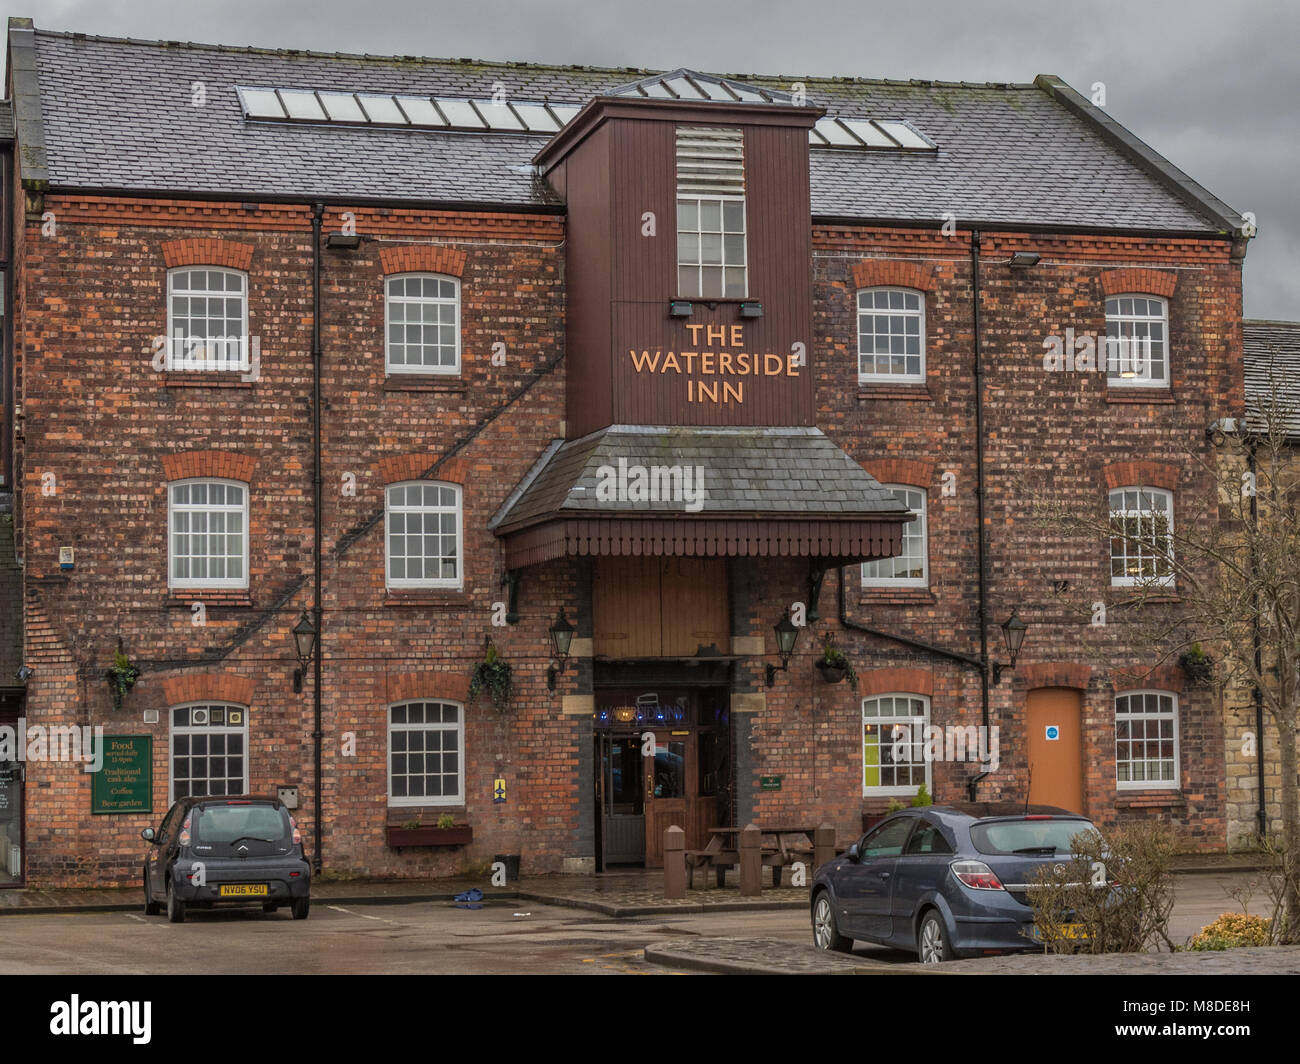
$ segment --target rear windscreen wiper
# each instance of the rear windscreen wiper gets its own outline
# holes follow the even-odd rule
[[[1038,847],[1027,847],[1014,850],[1013,853],[1019,855],[1038,855],[1053,856],[1057,851],[1056,846],[1040,846]]]

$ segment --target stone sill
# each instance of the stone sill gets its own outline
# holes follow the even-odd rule
[[[252,607],[253,603],[250,592],[241,590],[225,591],[209,589],[198,589],[188,592],[178,589],[172,589],[164,600],[164,609],[190,609],[195,602],[209,606]]]
[[[412,380],[390,377],[386,378],[383,385],[383,391],[387,393],[422,392],[462,397],[467,394],[467,385],[453,378],[454,383],[449,382],[445,383],[425,377],[414,376]]]
[[[1162,593],[1158,594],[1151,594],[1144,597],[1135,597],[1119,600],[1113,605],[1122,607],[1152,604],[1176,604],[1181,602],[1181,596],[1175,593]]]
[[[890,400],[932,401],[933,397],[926,384],[914,384],[880,385],[859,383],[858,401]]]
[[[236,370],[229,373],[201,372],[189,373],[171,373],[162,375],[162,384],[166,387],[199,387],[252,389],[254,381],[240,379]]]

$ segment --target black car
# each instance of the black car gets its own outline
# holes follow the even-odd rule
[[[154,846],[142,867],[145,915],[157,915],[165,903],[170,922],[183,923],[188,908],[210,908],[214,905],[260,903],[264,912],[274,912],[282,905],[291,906],[293,919],[306,919],[309,913],[311,868],[304,854],[300,832],[287,808],[277,799],[244,796],[236,797],[186,797],[171,807],[158,830],[146,827],[140,835]]]
[[[1033,917],[1026,891],[1040,866],[1070,859],[1072,837],[1096,829],[1087,818],[1053,806],[958,802],[952,805],[911,808],[887,817],[844,853],[816,870],[810,896],[814,943],[819,949],[849,952],[855,939],[916,951],[923,964],[961,957],[1037,948]]]

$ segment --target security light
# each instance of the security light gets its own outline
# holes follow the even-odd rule
[[[670,302],[670,316],[680,318],[690,317],[693,313],[693,306],[691,302],[687,301],[674,300]]]
[[[1008,261],[1008,265],[1013,268],[1022,269],[1033,267],[1038,264],[1041,258],[1040,254],[1032,252],[1014,252]]]

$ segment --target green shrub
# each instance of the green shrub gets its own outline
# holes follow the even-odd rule
[[[1224,913],[1188,941],[1187,949],[1197,951],[1220,951],[1233,948],[1268,945],[1270,941],[1271,923],[1267,918],[1241,913]]]

